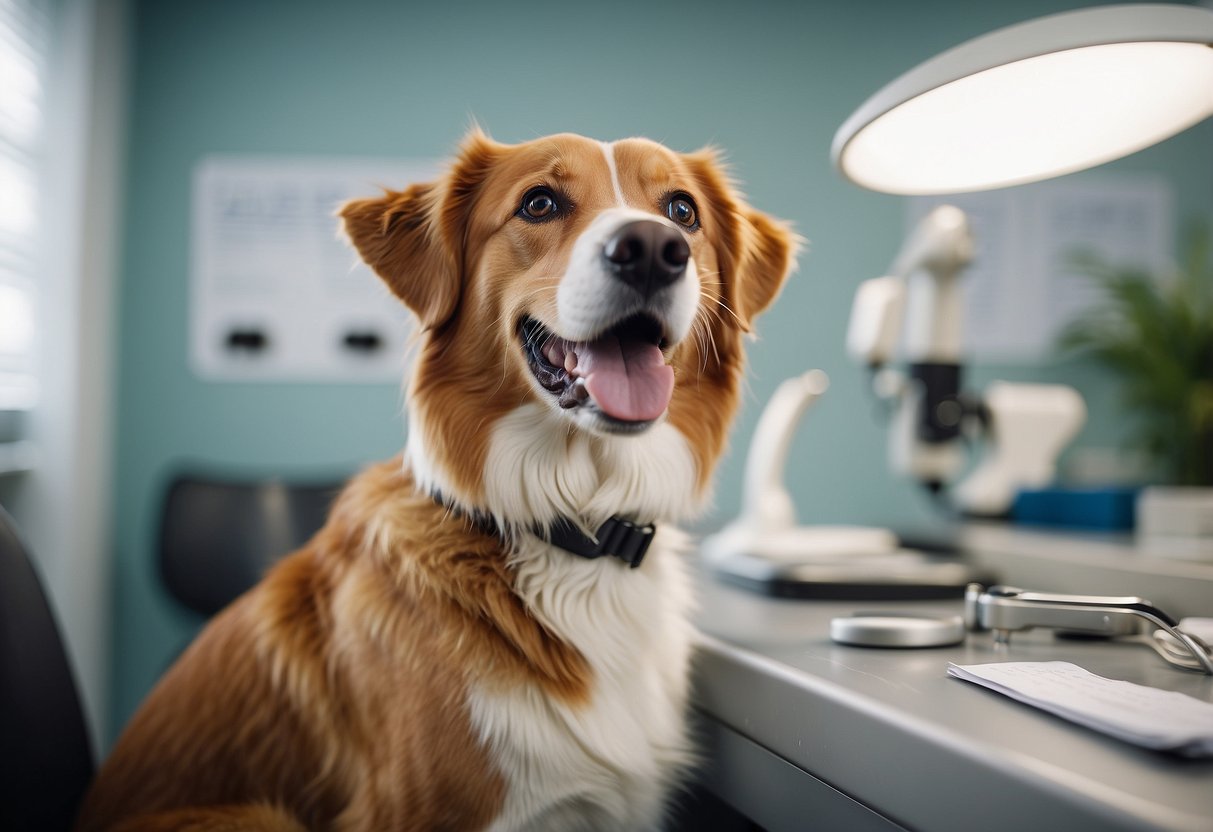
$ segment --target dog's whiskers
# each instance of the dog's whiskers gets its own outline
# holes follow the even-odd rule
[[[721,364],[721,359],[717,347],[716,341],[712,327],[701,317],[697,316],[695,320],[695,324],[702,336],[701,345],[702,364],[701,368],[701,372],[706,370],[707,362],[707,348],[710,346],[713,355],[717,364]],[[715,314],[709,311],[707,314]]]
[[[525,307],[530,300],[543,293],[550,291],[559,285],[561,279],[558,275],[557,277],[550,277],[540,278],[537,285],[529,288],[521,293],[519,307]],[[492,322],[492,326],[497,326],[509,315],[511,310],[504,310]]]
[[[705,333],[700,319],[696,318],[693,322],[692,327],[692,331],[695,337],[697,348],[700,358],[697,371],[697,381],[701,379],[707,365],[707,355]]]

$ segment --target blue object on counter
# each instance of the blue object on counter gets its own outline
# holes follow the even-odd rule
[[[1136,499],[1139,489],[1131,487],[1071,488],[1055,488],[1020,491],[1012,505],[1010,516],[1015,523],[1108,531],[1128,531],[1134,528]]]

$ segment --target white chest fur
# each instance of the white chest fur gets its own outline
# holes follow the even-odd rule
[[[500,526],[518,528],[549,525],[557,516],[582,517],[592,529],[614,514],[644,522],[654,519],[678,522],[696,515],[709,496],[699,487],[696,467],[684,436],[666,421],[637,436],[604,436],[572,431],[562,415],[538,404],[524,404],[499,419],[493,429],[483,473],[484,502],[482,506]],[[460,493],[427,451],[427,426],[416,410],[411,410],[406,459],[421,488],[455,496]]]
[[[519,591],[540,620],[580,650],[594,673],[589,703],[575,708],[550,700],[539,688],[472,690],[469,703],[473,720],[507,783],[506,804],[491,830],[654,829],[660,826],[666,793],[691,760],[684,727],[691,628],[687,621],[691,594],[682,561],[685,536],[673,528],[660,528],[642,568],[632,570],[616,559],[583,560],[532,538],[520,548],[516,561]]]
[[[485,684],[469,693],[471,716],[507,784],[506,804],[492,830],[654,829],[660,826],[666,793],[691,761],[684,727],[691,631],[688,621],[692,595],[683,560],[688,547],[683,533],[663,522],[641,567],[633,570],[615,558],[581,559],[524,532],[512,561],[517,590],[538,620],[581,652],[592,670],[590,702],[575,708],[552,700],[538,687],[506,689]],[[550,523],[557,516],[581,517],[592,529],[614,513],[639,520],[677,521],[694,515],[706,497],[697,487],[696,468],[684,437],[666,422],[640,436],[612,437],[569,431],[566,420],[551,409],[530,403],[514,410],[495,425],[484,472],[486,507],[500,525],[521,529]],[[424,486],[449,492],[442,472],[425,453],[425,426],[413,418],[408,447],[409,463]]]

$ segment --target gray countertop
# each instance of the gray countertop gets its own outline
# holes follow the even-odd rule
[[[727,586],[701,573],[698,625],[704,635],[696,659],[696,705],[704,715],[899,825],[922,830],[1124,829],[1213,830],[1213,761],[1181,759],[1140,749],[946,675],[947,663],[1068,660],[1102,676],[1179,692],[1213,703],[1213,678],[1172,668],[1147,647],[1131,644],[1058,640],[1045,630],[1014,634],[1009,646],[995,645],[989,634],[970,635],[962,645],[942,648],[895,650],[842,646],[829,641],[829,619],[861,610],[894,610],[959,614],[962,602],[829,602],[772,599]]]

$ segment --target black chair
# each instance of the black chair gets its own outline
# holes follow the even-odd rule
[[[68,830],[94,770],[94,760],[78,693],[58,629],[35,570],[8,514],[0,507],[0,830]]]
[[[185,606],[209,618],[255,584],[276,560],[301,546],[324,524],[329,508],[343,483],[337,480],[320,483],[287,483],[279,480],[253,481],[184,474],[172,480],[167,490],[161,520],[158,558],[161,577],[170,594]]]

